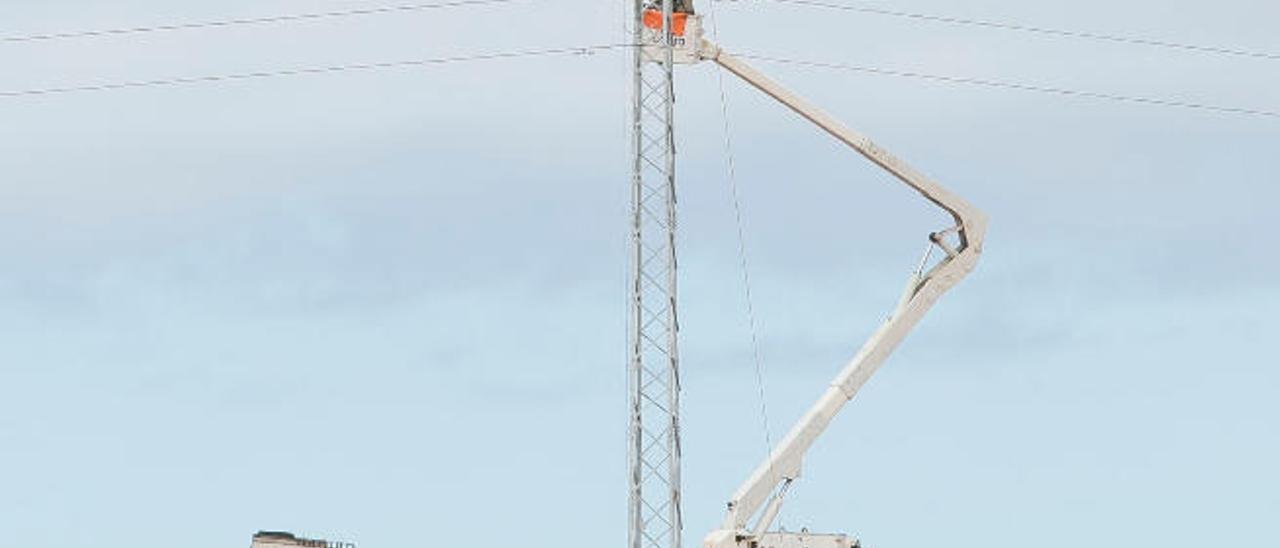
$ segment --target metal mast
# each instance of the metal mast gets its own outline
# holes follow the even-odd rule
[[[631,288],[628,379],[630,404],[629,451],[629,548],[680,548],[682,527],[681,506],[679,404],[680,387],[678,362],[676,297],[677,289],[675,239],[676,222],[673,59],[673,0],[634,0],[634,54]],[[660,29],[645,28],[646,8],[651,18],[661,13]]]

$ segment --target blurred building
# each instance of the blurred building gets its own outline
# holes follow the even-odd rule
[[[251,548],[356,548],[354,543],[316,539],[310,539],[298,537],[291,533],[272,531],[260,531],[254,535]]]

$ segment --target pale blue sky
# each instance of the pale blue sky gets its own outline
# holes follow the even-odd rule
[[[243,547],[257,529],[283,529],[378,547],[512,543],[539,548],[622,546],[625,537],[624,394],[628,74],[624,55],[608,54],[0,101],[0,539],[22,548],[115,547]],[[946,297],[816,446],[782,519],[788,527],[853,532],[871,547],[1271,546],[1280,505],[1280,379],[1273,341],[1280,330],[1280,261],[1274,255],[1280,121],[763,65],[771,73],[988,211],[993,222],[983,263],[972,277]],[[806,407],[887,311],[938,217],[912,194],[750,89],[727,82],[774,437]],[[723,44],[757,53],[1273,110],[1280,109],[1278,62],[1085,42],[742,2],[721,7]],[[524,2],[516,6],[123,38],[0,45],[0,90],[619,41],[623,3]],[[694,546],[719,520],[724,501],[763,454],[712,66],[681,70],[679,107],[687,544]],[[1280,52],[1275,2],[950,2],[902,0],[900,9]],[[1,35],[385,5],[376,1],[2,2]]]

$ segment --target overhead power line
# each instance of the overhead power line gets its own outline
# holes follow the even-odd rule
[[[752,54],[735,54],[742,58],[783,64],[908,78],[955,84],[960,84],[1066,96],[1071,96],[1128,103],[1199,110],[1235,114],[1280,118],[1280,112],[1267,110],[1216,105],[1167,99],[1123,95],[1027,84],[1006,81],[932,74],[839,63],[811,61]]]
[[[148,80],[128,81],[9,91],[0,91],[0,98],[14,98],[73,93],[173,86],[191,84],[214,83],[260,79],[288,76],[313,75],[357,71],[420,67],[466,62],[562,55],[586,55],[594,52],[630,48],[634,44],[607,44],[601,45],[525,50],[383,62],[348,64],[215,75],[209,75]]]
[[[563,55],[587,55],[597,52],[637,47],[631,43],[610,44],[510,51],[383,62],[360,63],[223,74],[86,84],[19,90],[0,91],[0,99],[4,99],[77,93],[240,81],[281,77],[431,66],[467,62]],[[1129,103],[1275,118],[1280,118],[1280,111],[1225,106],[1157,98],[1131,96],[1027,84],[1006,81],[933,74],[840,63],[822,62],[746,53],[737,53],[742,58],[775,63],[907,78],[947,83],[1024,91],[1063,96],[1071,96]]]
[[[514,3],[518,0],[452,0],[443,2],[408,4],[334,11],[288,14],[248,18],[242,18],[119,28],[57,32],[0,37],[0,43],[15,43],[116,36],[149,33],[218,28],[339,18],[411,12],[453,8]]]
[[[1137,37],[1025,25],[1014,23],[983,19],[976,19],[889,9],[862,4],[856,5],[826,2],[821,0],[768,0],[774,3],[853,12],[901,18],[913,20],[1029,33],[1068,38],[1081,39],[1181,50],[1202,53],[1227,55],[1241,57],[1271,60],[1280,60],[1280,54],[1234,48],[1202,45]],[[717,0],[733,2],[737,0]]]

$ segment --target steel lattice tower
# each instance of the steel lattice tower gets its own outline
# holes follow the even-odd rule
[[[629,454],[630,491],[629,496],[629,548],[680,548],[682,530],[680,465],[679,390],[676,297],[677,289],[675,239],[676,220],[673,59],[671,44],[673,0],[662,0],[664,47],[634,48],[632,215],[632,264],[628,378],[630,403]],[[643,43],[645,0],[634,0],[634,45]]]

